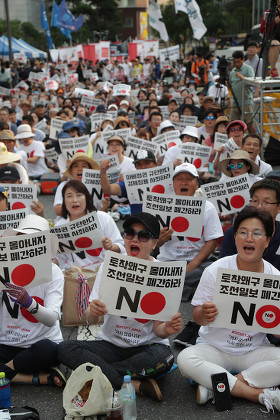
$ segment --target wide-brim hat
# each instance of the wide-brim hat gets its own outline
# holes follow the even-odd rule
[[[196,138],[197,140],[198,138],[199,137],[197,128],[193,126],[186,126],[182,132],[180,136],[180,139],[182,139],[184,135],[188,135]]]
[[[16,229],[8,229],[3,232],[1,236],[5,237],[15,236],[19,233],[26,234],[32,234],[45,231],[49,231],[49,224],[47,220],[37,215],[31,214],[26,216],[26,218],[21,221]],[[59,242],[57,236],[51,233],[50,235],[51,243],[51,250],[52,258],[56,257]]]
[[[27,124],[23,124],[19,126],[18,127],[17,135],[14,137],[17,139],[22,139],[34,137],[35,135],[32,131],[31,126]]]
[[[229,121],[228,117],[226,116],[221,116],[217,118],[215,122],[214,128],[214,132],[216,128],[219,124],[224,123],[227,125]]]
[[[16,141],[15,136],[12,130],[3,130],[1,131],[0,132],[0,140],[7,140]]]
[[[232,159],[240,159],[246,161],[251,167],[250,173],[257,175],[259,172],[259,167],[254,161],[250,159],[250,155],[246,151],[242,150],[235,150],[229,158],[223,159],[220,163],[221,171],[226,175],[232,178],[232,174],[228,167],[229,164]]]
[[[15,162],[20,160],[20,155],[19,155],[15,153],[8,152],[6,145],[2,142],[0,142],[0,165]]]
[[[100,168],[97,162],[88,156],[86,153],[82,152],[78,152],[74,154],[68,166],[64,172],[63,171],[63,175],[67,177],[72,178],[71,169],[72,166],[75,161],[80,160],[86,161],[89,165],[91,170],[92,169],[95,170],[99,170]]]
[[[122,116],[120,116],[116,118],[114,124],[114,129],[116,129],[116,128],[120,122],[126,122],[128,124],[128,128],[130,125],[126,118]]]

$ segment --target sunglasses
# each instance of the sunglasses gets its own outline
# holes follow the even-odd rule
[[[137,234],[138,241],[141,242],[148,242],[153,236],[149,231],[141,230],[137,232],[132,228],[130,228],[125,231],[124,232],[124,237],[128,240],[132,240]]]
[[[207,116],[206,115],[205,120],[215,120],[215,117],[213,116]]]
[[[239,126],[237,127],[230,128],[230,132],[238,132],[243,131],[243,128]]]
[[[242,168],[244,164],[242,163],[239,163],[235,164],[229,164],[228,167],[229,170],[240,169]]]

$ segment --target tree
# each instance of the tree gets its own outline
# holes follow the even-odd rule
[[[18,20],[10,20],[11,31],[11,36],[17,39],[21,38],[36,48],[46,51],[48,50],[47,41],[45,36],[43,32],[39,32],[34,26],[34,25],[29,22],[24,22],[22,23]],[[8,36],[6,20],[0,19],[0,36],[4,35]]]

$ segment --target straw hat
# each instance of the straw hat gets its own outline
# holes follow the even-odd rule
[[[0,142],[0,165],[15,162],[20,160],[20,155],[19,155],[15,153],[8,152],[6,145],[4,143]]]
[[[13,132],[14,131],[8,130],[3,130],[1,131],[0,132],[0,140],[9,140],[16,141],[15,136]]]
[[[117,127],[119,123],[123,121],[127,123],[127,124],[129,128],[130,124],[125,117],[121,116],[120,116],[116,118],[114,124],[114,129],[116,129],[116,127]]]
[[[82,152],[79,152],[75,153],[66,169],[63,173],[63,175],[68,176],[66,177],[72,178],[71,169],[71,167],[75,161],[80,160],[86,161],[89,165],[90,167],[90,169],[99,170],[100,168],[97,162],[88,156],[86,153]]]
[[[255,175],[259,174],[259,166],[252,160],[251,160],[249,155],[247,151],[241,150],[235,150],[229,158],[224,159],[220,162],[221,170],[224,174],[230,177],[232,177],[232,173],[231,172],[228,168],[228,166],[231,160],[234,159],[238,160],[239,159],[244,160],[250,165],[251,169],[249,172]]]

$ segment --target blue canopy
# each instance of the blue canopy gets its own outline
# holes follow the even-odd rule
[[[18,44],[22,45],[29,49],[32,52],[33,56],[34,57],[47,58],[47,53],[32,46],[23,40],[24,39],[19,38],[21,39],[17,40]]]
[[[47,58],[47,53],[44,52],[33,47],[21,39],[18,40],[12,37],[11,39],[12,53],[12,54],[17,53],[23,53],[29,58],[35,57],[43,58]],[[9,43],[8,39],[4,34],[0,39],[0,56],[4,57],[9,56]]]

